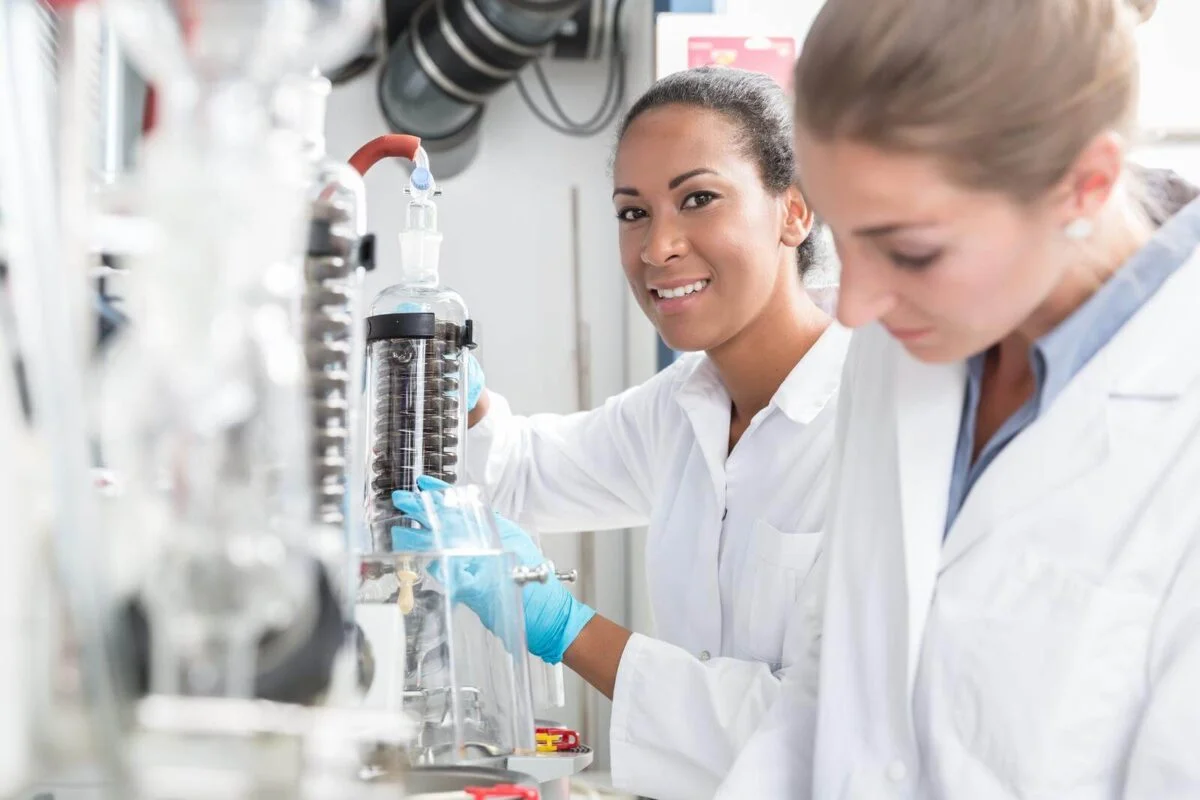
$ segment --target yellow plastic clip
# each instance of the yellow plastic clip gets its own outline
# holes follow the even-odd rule
[[[540,732],[536,734],[537,752],[558,752],[558,745],[562,740],[561,735],[552,734]]]

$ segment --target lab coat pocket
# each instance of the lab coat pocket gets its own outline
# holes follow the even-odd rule
[[[752,582],[749,620],[745,620],[743,626],[747,631],[750,648],[755,657],[772,664],[780,664],[785,632],[790,616],[794,613],[800,590],[812,567],[820,548],[821,532],[784,533],[762,520],[757,520],[753,530],[753,556],[747,572]]]
[[[952,717],[959,734],[980,759],[1016,785],[1056,794],[1110,780],[1124,758],[1146,691],[1146,664],[1157,600],[1151,596],[1083,576],[1031,551],[1024,551],[997,585],[980,580],[972,603],[956,603],[961,646],[939,654],[939,668],[956,675]]]

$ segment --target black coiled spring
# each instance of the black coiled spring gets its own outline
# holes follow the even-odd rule
[[[392,491],[416,489],[416,476],[423,474],[454,484],[458,479],[460,410],[459,395],[463,328],[451,322],[438,322],[431,326],[430,336],[401,336],[375,339],[370,346],[375,394],[372,437],[371,487],[374,517],[384,518],[394,514]],[[386,315],[392,317],[423,315]]]
[[[435,328],[435,335],[428,352],[426,394],[426,408],[436,408],[437,425],[424,447],[424,470],[426,474],[452,484],[457,483],[459,456],[459,430],[460,414],[459,393],[461,364],[460,327],[450,322],[438,322]]]
[[[306,358],[309,376],[311,423],[311,474],[315,518],[322,523],[340,525],[344,520],[349,432],[350,363],[353,319],[353,300],[357,287],[358,249],[362,241],[352,225],[352,209],[333,201],[317,200],[312,206],[308,250],[305,262],[304,329]]]

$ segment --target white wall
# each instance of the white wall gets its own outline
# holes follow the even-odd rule
[[[1174,131],[1188,130],[1200,132],[1200,108],[1195,101],[1196,88],[1200,81],[1200,49],[1196,45],[1196,35],[1200,28],[1200,3],[1183,0],[1162,0],[1150,20],[1140,27],[1138,33],[1142,73],[1139,120],[1144,128]]]
[[[733,16],[755,17],[771,21],[790,33],[802,37],[823,5],[825,0],[714,0],[714,11]]]
[[[480,358],[490,387],[504,394],[518,413],[574,411],[577,405],[572,288],[570,187],[578,186],[580,201],[580,243],[585,321],[590,327],[593,404],[653,374],[654,331],[636,309],[629,314],[627,292],[619,262],[608,166],[616,134],[610,131],[588,139],[568,138],[545,127],[530,114],[513,86],[496,96],[486,109],[479,158],[461,175],[443,182],[438,217],[445,237],[442,253],[442,278],[464,296],[477,325]],[[404,220],[406,170],[392,163],[380,163],[367,176],[369,228],[379,236],[377,270],[368,279],[369,297],[395,281],[398,247],[395,236]],[[328,107],[328,150],[335,157],[348,158],[361,143],[388,131],[376,105],[376,74],[372,73],[333,91]],[[629,553],[625,534],[601,534],[597,541],[597,577],[585,590],[602,613],[642,629],[630,612],[630,593],[644,599],[642,571],[637,569],[633,586],[626,578],[631,563],[641,563]],[[567,111],[579,119],[591,114],[603,94],[607,64],[551,63],[550,78]],[[652,6],[648,0],[627,2],[624,29],[628,52],[628,96],[636,96],[651,83]],[[585,697],[591,718],[592,743],[602,765],[607,755],[608,703],[569,674],[567,711],[562,722],[583,729]],[[561,568],[579,564],[578,536],[548,538],[547,552]]]
[[[1161,2],[1152,18],[1139,29],[1142,64],[1142,76],[1139,121],[1143,129],[1175,139],[1137,149],[1134,157],[1147,165],[1172,168],[1192,182],[1200,183],[1200,105],[1194,101],[1196,87],[1200,82],[1200,49],[1194,44],[1195,32],[1200,29],[1200,2]]]

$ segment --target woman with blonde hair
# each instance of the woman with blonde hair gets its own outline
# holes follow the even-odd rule
[[[796,73],[796,152],[801,190],[833,234],[842,264],[838,319],[855,330],[840,393],[827,537],[819,573],[824,589],[794,622],[804,657],[785,682],[784,695],[735,764],[720,796],[799,798],[1159,798],[1200,796],[1200,761],[1194,750],[1200,715],[1200,203],[1147,215],[1125,155],[1135,130],[1138,78],[1135,27],[1153,4],[1120,0],[828,0],[807,37]]]

